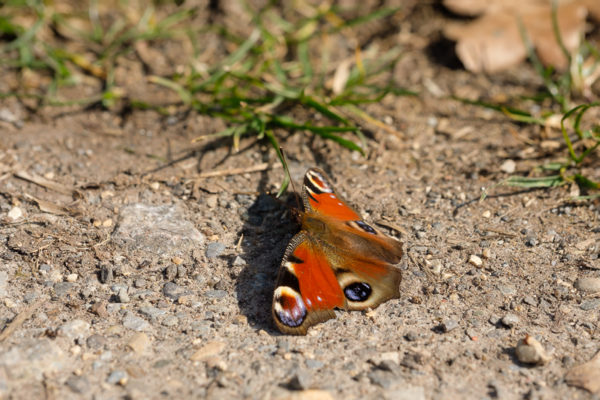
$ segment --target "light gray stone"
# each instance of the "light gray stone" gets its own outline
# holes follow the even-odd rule
[[[204,237],[201,232],[197,230],[191,222],[185,219],[185,213],[182,207],[178,205],[163,205],[157,206],[138,203],[126,206],[121,209],[118,224],[113,239],[116,243],[124,245],[127,249],[148,252],[160,256],[175,255],[175,252],[181,252],[188,248],[196,247],[204,243]]]

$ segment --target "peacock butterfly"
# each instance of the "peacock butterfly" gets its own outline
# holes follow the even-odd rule
[[[272,314],[278,328],[282,333],[304,335],[310,326],[335,317],[334,308],[353,310],[373,308],[386,301],[400,296],[399,289],[402,274],[398,267],[403,255],[401,242],[381,232],[361,219],[360,215],[349,206],[335,191],[326,174],[321,169],[313,168],[306,171],[302,192],[304,212],[298,212],[302,230],[292,238],[285,252],[278,276],[272,304]]]

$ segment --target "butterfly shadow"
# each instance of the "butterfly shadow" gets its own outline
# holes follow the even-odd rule
[[[273,335],[279,334],[272,321],[271,312],[272,298],[279,266],[288,243],[299,228],[290,211],[295,205],[294,195],[290,194],[284,202],[266,194],[260,194],[248,208],[244,215],[245,221],[242,231],[243,237],[242,243],[243,257],[245,264],[236,279],[236,294],[240,311],[247,319],[249,325],[258,330],[262,329]]]

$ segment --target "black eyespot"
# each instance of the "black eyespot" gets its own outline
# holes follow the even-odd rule
[[[344,290],[345,295],[349,301],[361,302],[367,300],[370,296],[372,292],[370,285],[364,282],[356,282],[347,286]]]
[[[376,234],[376,232],[374,228],[364,222],[359,220],[360,221],[356,221],[356,224],[367,233]]]

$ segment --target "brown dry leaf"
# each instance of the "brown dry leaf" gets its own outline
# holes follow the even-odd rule
[[[450,24],[443,32],[450,39],[457,41],[456,50],[458,56],[468,70],[475,72],[496,72],[518,64],[526,58],[527,52],[520,28],[521,23],[528,39],[534,46],[541,61],[546,65],[551,65],[559,69],[566,69],[568,62],[555,37],[552,24],[552,12],[551,3],[546,0],[500,0],[492,1],[470,0],[444,0],[444,6],[455,12],[468,15],[481,15],[475,21],[465,24],[460,23]],[[585,29],[585,20],[589,11],[595,15],[600,7],[597,0],[561,0],[557,12],[558,22],[562,40],[566,48],[571,52],[578,48]]]
[[[565,377],[567,384],[585,389],[595,394],[600,392],[600,352],[598,352],[591,360],[583,364],[570,369],[567,373]]]

